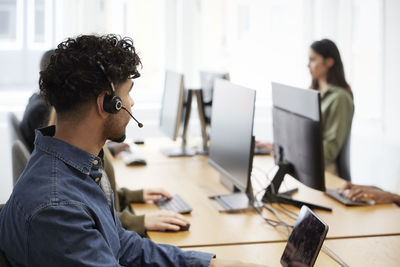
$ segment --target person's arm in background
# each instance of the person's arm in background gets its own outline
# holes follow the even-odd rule
[[[162,210],[150,213],[140,216],[131,214],[131,215],[128,214],[125,208],[122,213],[120,219],[123,225],[126,229],[136,231],[142,236],[144,235],[146,230],[156,231],[159,230],[166,230],[177,231],[181,228],[178,226],[185,226],[190,223],[184,216],[178,213],[170,211]],[[143,203],[151,201],[156,201],[164,196],[168,198],[172,197],[165,189],[154,189],[132,190],[125,188],[118,189],[119,203],[124,207],[129,207],[131,203]]]
[[[115,208],[118,213],[118,216],[122,224],[125,229],[137,232],[141,237],[146,236],[146,230],[154,230],[152,231],[165,230],[178,231],[181,225],[183,227],[190,223],[184,216],[175,212],[162,210],[142,215],[135,215],[130,208],[131,203],[144,203],[150,201],[156,201],[163,197],[171,198],[171,195],[165,189],[154,189],[132,190],[125,188],[117,189],[114,170],[112,164],[112,157],[107,147],[104,147],[104,168],[110,182],[111,187],[114,193],[114,198]]]
[[[274,147],[273,143],[260,141],[256,140],[255,143],[255,147],[257,147],[263,150],[268,151],[271,153],[273,152],[274,148]]]
[[[375,186],[356,185],[351,183],[348,183],[338,190],[341,193],[345,192],[345,196],[354,201],[358,199],[367,201],[372,200],[377,204],[383,204],[394,203],[400,206],[400,195],[385,191]]]
[[[332,102],[329,107],[326,114],[325,114],[323,123],[324,127],[323,134],[323,145],[325,162],[334,162],[336,159],[346,139],[351,127],[352,119],[354,111],[354,106],[351,97],[345,93],[340,93]]]

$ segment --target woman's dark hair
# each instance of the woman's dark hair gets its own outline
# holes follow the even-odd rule
[[[107,75],[116,86],[124,82],[129,78],[139,78],[138,66],[142,64],[139,57],[136,52],[131,38],[122,38],[118,35],[109,34],[104,36],[84,35],[74,38],[70,38],[59,44],[53,55],[51,56],[50,61],[46,69],[40,72],[39,86],[41,95],[46,99],[49,104],[55,107],[57,113],[63,113],[72,111],[84,103],[96,99],[98,95],[104,91],[112,91],[106,76],[99,66],[99,61],[104,67]]]
[[[327,83],[334,85],[344,88],[346,90],[352,95],[351,89],[349,85],[346,81],[345,76],[343,64],[340,55],[339,51],[337,47],[334,42],[328,39],[321,39],[323,40],[313,42],[311,45],[311,49],[315,51],[317,54],[321,55],[324,59],[331,58],[335,61],[333,65],[328,71],[327,78]],[[311,89],[319,89],[318,80],[312,80]]]

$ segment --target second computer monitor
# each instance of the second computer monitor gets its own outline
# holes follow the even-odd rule
[[[318,91],[314,90],[298,88],[277,83],[272,83],[273,117],[273,125],[274,147],[275,161],[277,165],[284,163],[289,163],[293,176],[304,184],[315,189],[325,191],[324,166],[324,159],[322,139],[322,124],[320,106],[320,96]]]
[[[253,145],[253,123],[256,91],[236,85],[224,80],[218,79],[215,84],[213,99],[212,118],[212,124],[210,136],[210,144],[209,163],[221,173],[221,181],[231,190],[245,192],[249,184],[249,180],[252,168],[252,161],[253,155],[252,151]]]

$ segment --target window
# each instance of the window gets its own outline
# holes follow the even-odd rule
[[[52,18],[53,12],[53,1],[49,0],[32,0],[28,1],[27,10],[28,14],[27,19],[27,41],[29,49],[39,49],[44,50],[49,49],[52,45],[52,27],[54,23]]]
[[[351,74],[352,86],[355,95],[356,115],[366,119],[370,119],[377,120],[382,119],[383,101],[383,35],[382,31],[383,27],[382,22],[382,1],[376,0],[354,0],[352,9],[353,13],[352,42]]]
[[[0,49],[20,49],[22,46],[22,11],[22,0],[2,0],[0,3]]]

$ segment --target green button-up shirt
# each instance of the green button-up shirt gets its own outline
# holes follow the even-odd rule
[[[329,164],[335,161],[350,131],[354,110],[354,106],[353,99],[349,92],[342,88],[334,85],[329,85],[328,89],[321,94],[321,108],[323,128],[323,143],[325,162]]]

